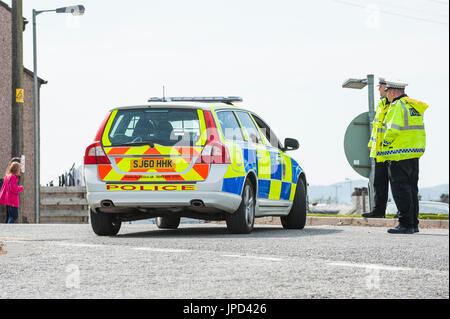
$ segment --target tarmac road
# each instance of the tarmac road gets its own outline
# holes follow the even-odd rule
[[[0,298],[209,298],[449,298],[449,230],[424,229],[413,235],[390,235],[382,227],[324,226],[308,227],[303,230],[285,230],[278,226],[258,225],[251,235],[228,235],[224,224],[182,224],[178,230],[160,230],[154,225],[123,224],[118,237],[97,237],[88,225],[62,225],[0,224],[0,242],[7,254],[0,254]]]

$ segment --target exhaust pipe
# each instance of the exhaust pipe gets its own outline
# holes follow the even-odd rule
[[[203,201],[201,200],[192,200],[191,202],[191,206],[196,207],[203,207],[205,206]]]
[[[114,206],[114,205],[112,201],[110,200],[104,200],[102,201],[101,202],[101,206],[105,208],[115,207]]]

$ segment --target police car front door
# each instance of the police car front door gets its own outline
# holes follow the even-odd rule
[[[266,149],[259,131],[249,114],[247,112],[239,111],[235,111],[237,116],[246,136],[246,150],[244,151],[248,156],[247,160],[249,161],[253,160],[251,154],[256,154],[256,172],[258,180],[258,192],[257,197],[260,199],[268,199],[269,197],[271,185],[271,157],[270,152]]]
[[[253,113],[252,116],[259,129],[264,141],[270,162],[270,183],[269,192],[267,197],[267,201],[261,201],[262,206],[267,205],[268,210],[274,211],[275,210],[281,213],[286,213],[291,204],[292,170],[291,160],[289,156],[285,155],[281,148],[281,144],[271,129],[267,126],[268,125]]]

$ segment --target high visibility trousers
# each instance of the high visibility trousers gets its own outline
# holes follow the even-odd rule
[[[374,183],[374,208],[372,212],[377,215],[381,216],[385,216],[386,208],[388,197],[389,184],[388,167],[387,162],[376,162],[375,168]]]
[[[392,161],[388,162],[388,171],[393,197],[399,212],[399,221],[400,225],[410,228],[417,227],[419,223],[418,216],[419,211],[418,190],[419,166],[419,158],[411,159],[397,161]]]

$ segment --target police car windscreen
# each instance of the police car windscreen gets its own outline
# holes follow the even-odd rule
[[[133,109],[119,110],[112,124],[109,134],[109,138],[113,146],[158,144],[165,146],[191,146],[198,145],[201,135],[199,119],[197,110],[193,109]]]

